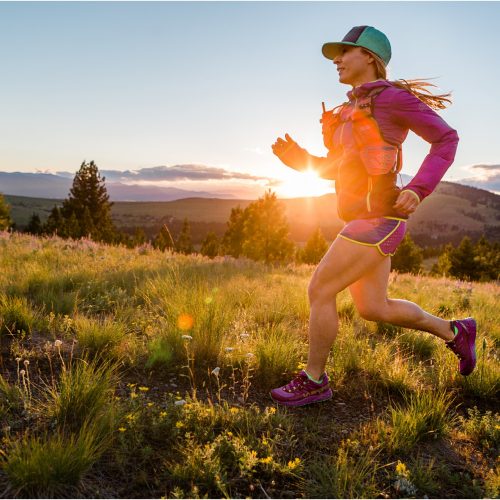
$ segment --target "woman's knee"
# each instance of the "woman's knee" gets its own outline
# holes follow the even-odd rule
[[[387,303],[381,304],[369,304],[357,305],[358,312],[362,318],[368,321],[378,321],[387,322],[389,319],[389,314],[388,310]]]
[[[335,289],[331,283],[323,283],[318,279],[313,276],[309,284],[308,289],[308,293],[309,303],[312,304],[320,302],[331,302],[335,300],[337,293]]]

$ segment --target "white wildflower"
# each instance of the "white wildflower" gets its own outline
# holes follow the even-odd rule
[[[63,342],[60,340],[58,339],[54,341],[54,346],[57,348],[61,346]]]
[[[182,406],[186,404],[186,401],[183,399],[179,400],[174,402],[175,406]]]
[[[185,340],[189,341],[193,339],[193,337],[189,335],[182,335],[182,339]]]
[[[217,367],[213,369],[211,373],[216,376],[218,376],[220,371],[220,367]]]
[[[24,360],[24,365],[27,366],[30,364],[29,360]]]
[[[234,351],[234,348],[232,347],[226,347],[225,350],[226,353],[230,353]]]

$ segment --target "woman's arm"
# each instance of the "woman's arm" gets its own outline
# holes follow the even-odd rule
[[[414,95],[406,91],[396,92],[391,105],[392,111],[395,121],[406,128],[411,130],[431,144],[430,152],[425,158],[417,173],[410,183],[404,187],[402,191],[410,191],[422,201],[426,197],[432,193],[454,160],[459,139],[456,131],[452,128],[433,110]]]

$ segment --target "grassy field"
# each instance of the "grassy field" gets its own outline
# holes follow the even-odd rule
[[[145,246],[131,250],[92,243],[0,233],[0,337],[1,343],[0,412],[2,439],[0,454],[0,484],[5,497],[243,497],[259,498],[406,497],[469,498],[494,497],[500,494],[500,471],[497,459],[500,440],[498,351],[500,344],[498,284],[472,284],[445,279],[391,274],[389,295],[416,301],[431,312],[449,318],[472,315],[479,321],[478,368],[466,379],[457,373],[457,360],[439,341],[426,334],[360,319],[345,291],[339,297],[340,332],[327,367],[335,397],[327,402],[296,410],[275,406],[267,394],[271,388],[286,382],[306,362],[308,309],[307,288],[313,266],[274,268],[249,261],[162,253]]]

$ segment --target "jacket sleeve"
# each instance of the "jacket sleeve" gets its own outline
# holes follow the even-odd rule
[[[317,174],[320,177],[327,180],[336,180],[338,169],[339,164],[342,159],[342,155],[336,150],[329,150],[329,151],[326,157],[320,157],[312,155],[309,155],[309,165]]]
[[[403,190],[410,190],[419,197],[420,201],[432,193],[454,160],[459,138],[457,132],[446,123],[437,113],[411,93],[403,90],[395,94],[392,103],[392,110],[395,121],[400,125],[414,132],[423,139],[431,144],[430,150],[415,176]]]

